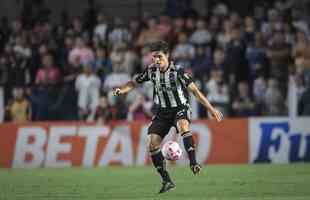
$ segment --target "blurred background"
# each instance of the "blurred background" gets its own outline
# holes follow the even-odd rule
[[[310,50],[309,41],[310,3],[306,0],[292,0],[262,1],[244,0],[241,5],[231,0],[221,1],[207,0],[124,0],[120,1],[82,0],[50,1],[44,0],[1,0],[0,14],[0,121],[24,122],[29,121],[68,120],[98,121],[105,123],[111,120],[131,120],[149,119],[152,115],[152,100],[151,85],[145,84],[126,96],[116,98],[112,96],[110,90],[130,80],[134,74],[141,72],[151,61],[145,44],[158,40],[168,41],[171,49],[170,56],[195,78],[196,82],[211,102],[224,113],[225,117],[272,116],[299,116],[310,115]],[[208,117],[207,113],[196,101],[192,101],[193,119],[199,119]]]

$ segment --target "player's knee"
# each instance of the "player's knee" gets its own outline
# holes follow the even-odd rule
[[[150,152],[151,152],[159,148],[159,145],[154,144],[156,143],[151,143],[150,141],[148,148]]]
[[[158,138],[150,136],[148,139],[148,147],[149,151],[153,151],[159,148],[160,146],[160,140],[159,142]]]
[[[151,140],[148,145],[149,151],[153,151],[159,148],[160,146],[160,144],[154,140]]]
[[[177,124],[178,128],[177,126],[179,133],[181,133],[189,131],[189,124],[187,120],[179,120]]]

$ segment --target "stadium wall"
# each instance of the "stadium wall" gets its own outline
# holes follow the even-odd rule
[[[148,122],[114,122],[109,126],[102,126],[94,124],[77,122],[46,122],[15,125],[10,123],[0,125],[0,168],[28,168],[51,167],[69,167],[73,166],[94,167],[113,165],[150,165],[146,144]],[[202,164],[231,164],[254,163],[277,163],[310,162],[310,118],[298,118],[294,119],[284,118],[247,118],[242,119],[227,119],[220,123],[210,120],[193,121],[192,128],[197,144],[197,157]],[[165,140],[177,140],[182,145],[182,138],[176,134],[174,128]],[[187,164],[186,155],[175,164],[182,165]]]

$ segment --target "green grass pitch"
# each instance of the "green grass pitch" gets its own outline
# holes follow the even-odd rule
[[[198,176],[193,176],[188,167],[180,167],[170,166],[169,170],[176,184],[176,188],[168,193],[157,195],[161,183],[159,178],[152,167],[118,167],[96,168],[76,168],[54,169],[0,169],[0,200],[13,200],[17,199],[24,200],[92,200],[201,200],[310,200],[310,164],[294,164],[290,165],[214,165],[204,166],[202,175]]]

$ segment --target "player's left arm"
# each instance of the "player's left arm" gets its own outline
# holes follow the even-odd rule
[[[221,121],[223,117],[222,113],[218,110],[212,106],[208,100],[195,83],[191,76],[183,71],[180,70],[178,74],[178,77],[179,79],[182,83],[184,85],[188,88],[188,90],[192,92],[199,102],[211,113],[213,117],[215,117],[217,121]]]
[[[188,88],[194,95],[201,104],[211,113],[213,117],[215,117],[217,121],[221,121],[223,117],[222,113],[211,105],[207,98],[205,96],[200,90],[194,82],[191,82],[188,86]]]

